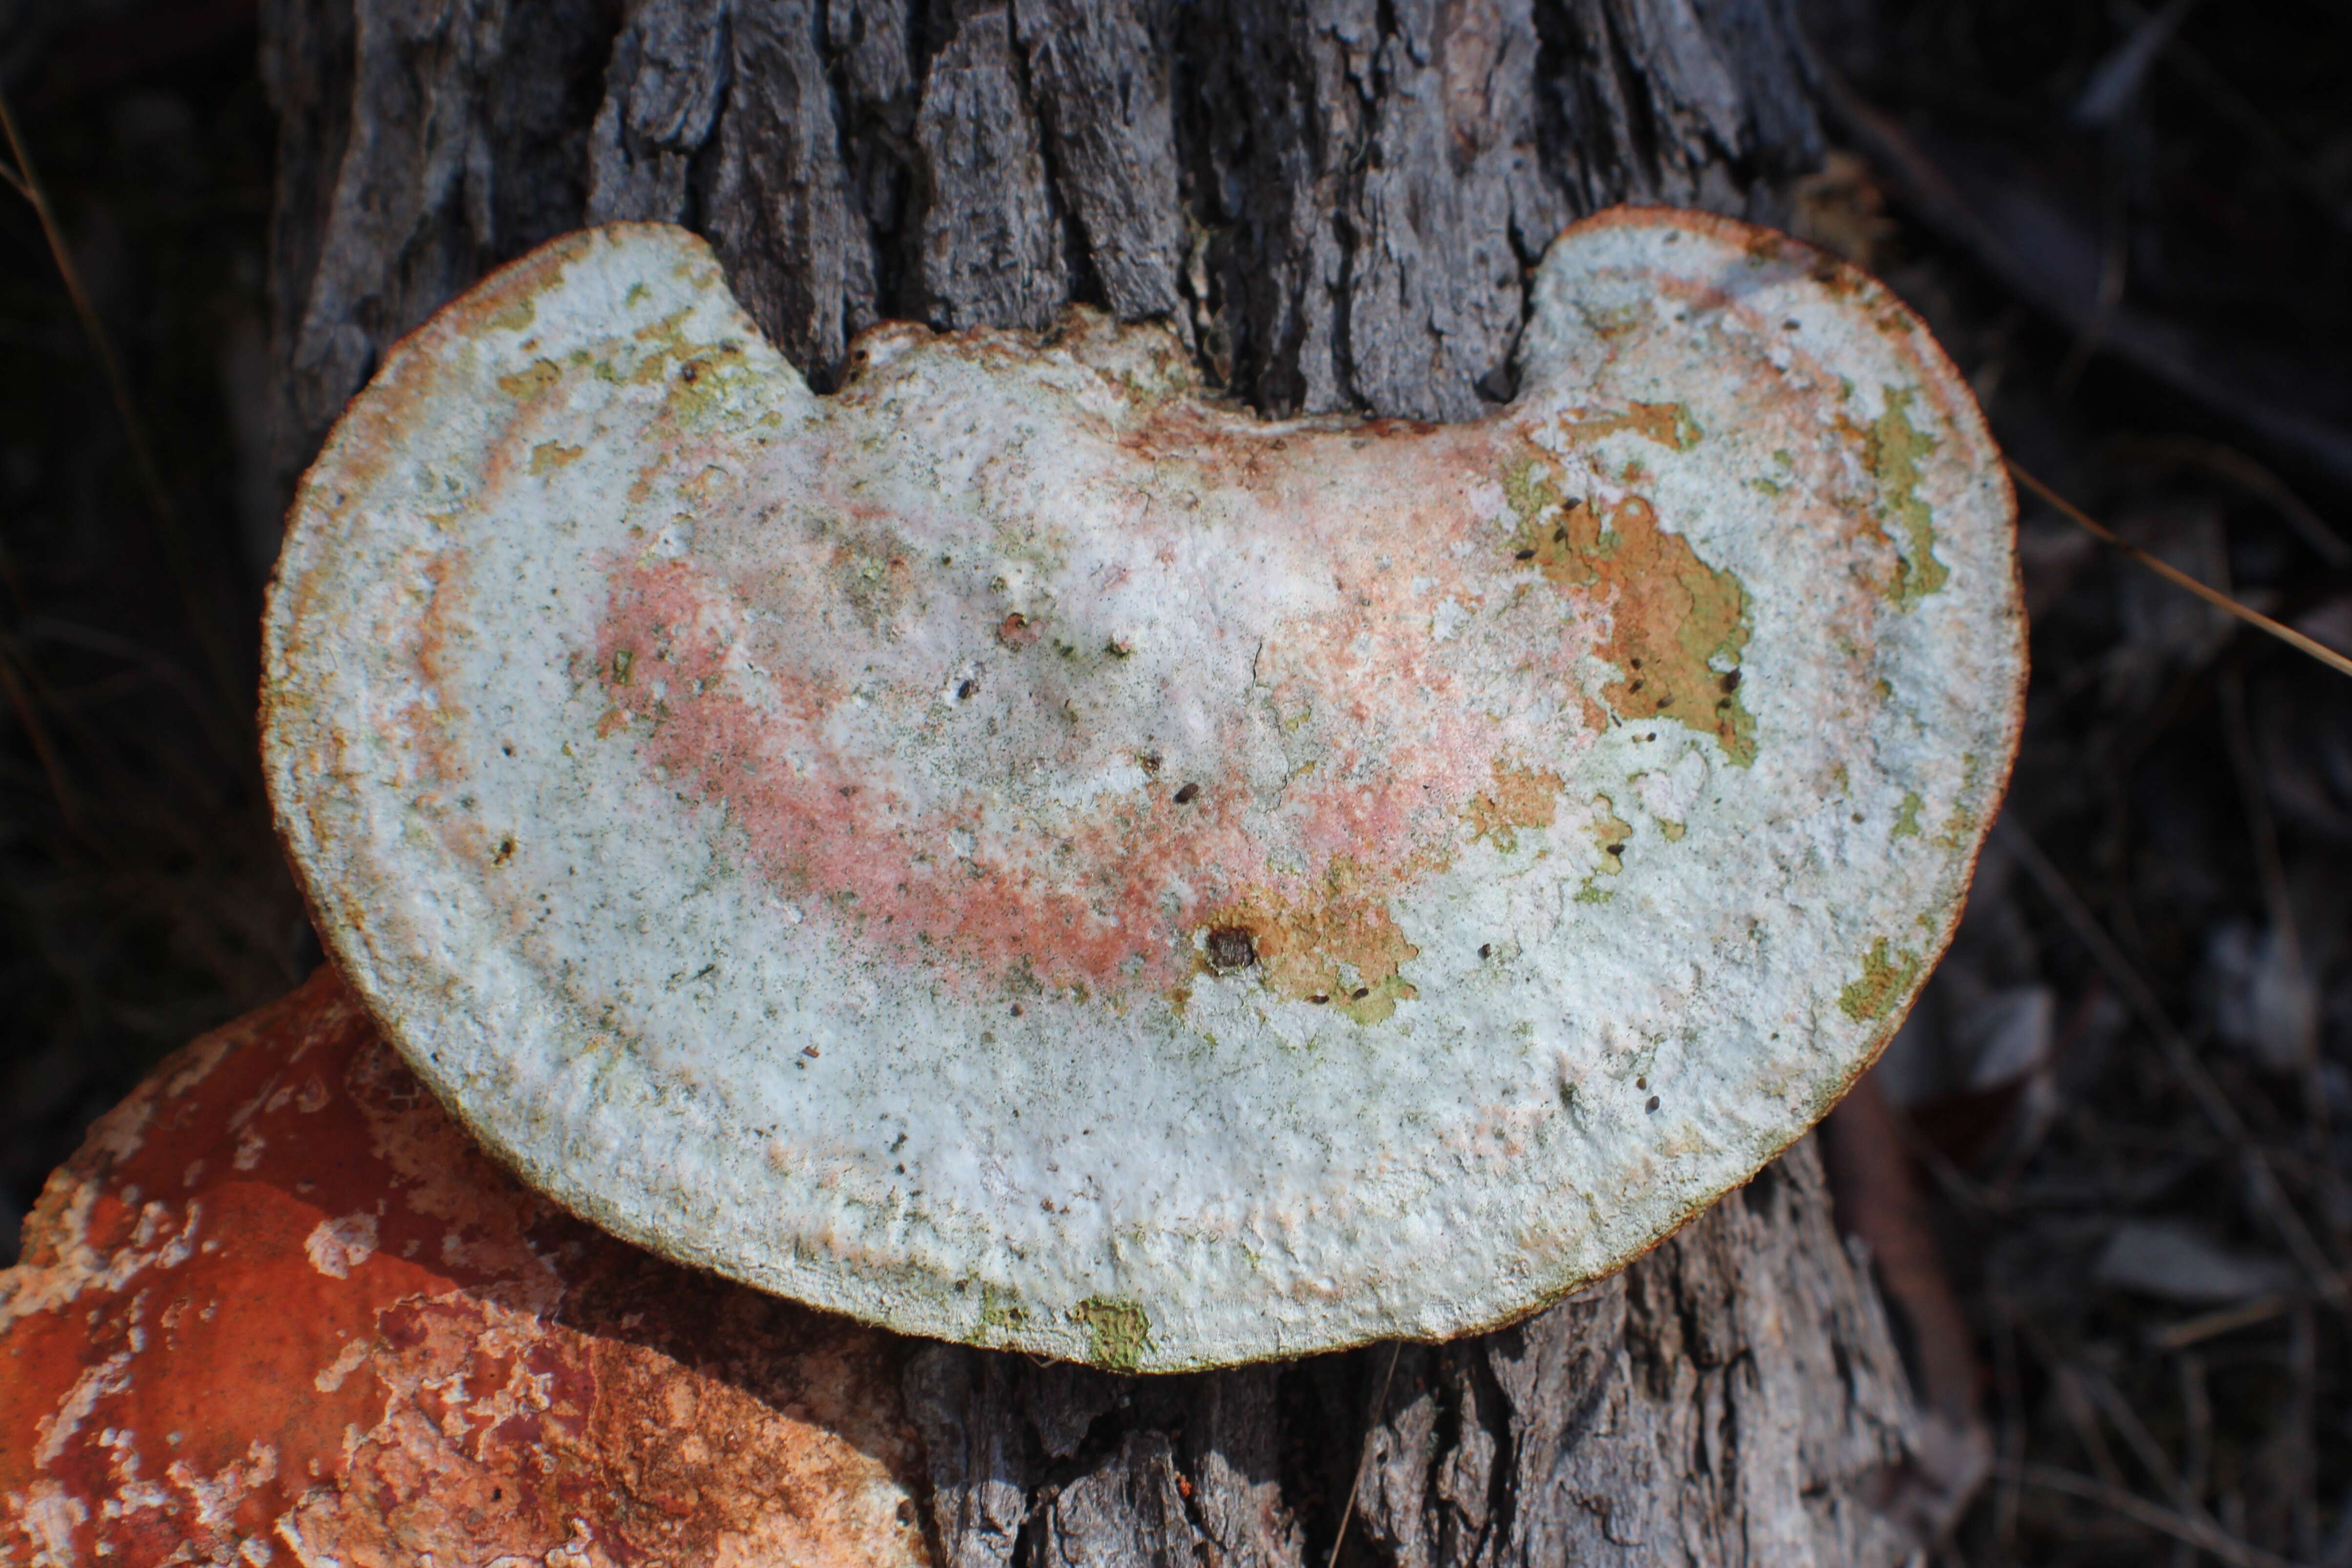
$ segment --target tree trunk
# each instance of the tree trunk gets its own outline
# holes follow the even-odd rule
[[[263,65],[282,123],[271,254],[281,476],[291,478],[390,342],[495,264],[584,221],[679,220],[711,238],[750,311],[820,391],[837,383],[853,335],[883,319],[1043,328],[1074,301],[1171,324],[1217,383],[1259,410],[1465,419],[1509,396],[1528,270],[1565,222],[1622,199],[1697,205],[1770,222],[1821,149],[1789,10],[1777,0],[267,0]],[[1135,1379],[940,1344],[914,1356],[906,1394],[929,1450],[934,1550],[943,1564],[1324,1563],[1342,1529],[1349,1563],[1895,1563],[1917,1544],[1926,1436],[1869,1278],[1841,1247],[1811,1141],[1625,1274],[1509,1330],[1443,1346],[1390,1346],[1210,1375]]]

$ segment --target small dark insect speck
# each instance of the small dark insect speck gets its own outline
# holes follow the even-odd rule
[[[1657,1095],[1652,1094],[1647,1101],[1645,1108],[1646,1112],[1654,1113],[1659,1109],[1660,1099]]]
[[[1490,958],[1492,955],[1492,944],[1482,944],[1478,950],[1478,956],[1483,959]]]
[[[1532,559],[1537,552],[1532,549],[1526,549],[1516,552],[1515,559],[1521,561]]]
[[[1369,997],[1369,988],[1360,988],[1353,991],[1351,1000],[1362,1000]]]
[[[696,382],[698,378],[700,366],[697,363],[690,362],[684,366],[681,371],[681,376],[683,380],[690,383]]]
[[[1205,944],[1208,957],[1212,967],[1220,971],[1231,971],[1256,965],[1257,957],[1253,933],[1242,925],[1213,927],[1207,934]]]
[[[1627,846],[1626,842],[1622,841],[1608,847],[1608,854],[1622,856]]]
[[[1189,804],[1197,798],[1200,792],[1200,788],[1197,783],[1188,782],[1181,787],[1172,797],[1177,804]]]
[[[1636,1084],[1637,1090],[1644,1091],[1648,1089],[1646,1076],[1637,1076]]]
[[[515,840],[511,836],[502,839],[495,854],[493,863],[502,866],[509,862],[515,852],[516,845]]]
[[[1309,996],[1306,998],[1309,1003],[1318,1005],[1328,1004],[1329,999],[1327,994],[1315,994]]]
[[[1022,1005],[1016,1002],[1011,1005],[1010,1010],[1013,1017],[1023,1017],[1024,1010]]]
[[[1794,319],[1787,319],[1782,323],[1783,329],[1787,330],[1800,330],[1800,322]]]
[[[821,1052],[812,1045],[804,1045],[802,1050],[802,1055],[812,1060],[820,1058]]]
[[[1720,678],[1719,685],[1722,691],[1727,694],[1737,692],[1741,683],[1742,672],[1736,668],[1724,674]]]
[[[959,685],[955,694],[958,701],[969,700],[980,689],[976,678],[967,678]]]

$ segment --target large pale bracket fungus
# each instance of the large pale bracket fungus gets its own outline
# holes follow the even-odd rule
[[[2023,659],[2008,487],[1971,396],[1916,318],[1867,277],[1766,231],[1686,214],[1619,209],[1568,230],[1537,273],[1517,401],[1475,425],[1261,422],[1205,400],[1170,336],[1081,315],[1045,339],[888,327],[865,337],[844,390],[816,397],[742,315],[703,244],[679,229],[624,225],[565,237],[499,273],[396,349],[303,485],[267,622],[267,764],[284,832],[336,960],[418,1071],[497,1155],[583,1216],[676,1259],[901,1330],[1143,1370],[1190,1367],[1497,1324],[1622,1265],[1799,1136],[1876,1054],[1948,937],[2015,746]]]

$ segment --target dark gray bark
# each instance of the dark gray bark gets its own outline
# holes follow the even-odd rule
[[[1820,146],[1783,0],[267,0],[264,63],[284,134],[272,250],[281,458],[290,476],[392,340],[489,267],[582,221],[679,220],[709,235],[752,315],[820,389],[837,383],[854,335],[884,319],[1044,328],[1074,301],[1171,325],[1218,385],[1260,409],[1461,419],[1509,394],[1528,268],[1566,221],[1618,200],[1676,202],[1769,220]],[[1137,1380],[942,1345],[915,1358],[907,1389],[929,1450],[936,1548],[946,1565],[1321,1563],[1352,1495],[1346,1560],[1408,1564],[1896,1563],[1927,1511],[1924,1432],[1870,1280],[1840,1246],[1810,1142],[1621,1277],[1509,1330],[1447,1345],[1388,1347],[1213,1375]]]
[[[1042,327],[1073,300],[1174,325],[1222,385],[1261,410],[1464,418],[1507,393],[1528,268],[1566,221],[1619,200],[1694,204],[1772,221],[1791,179],[1818,161],[1819,134],[1784,0],[266,0],[264,66],[284,127],[273,256],[282,461],[299,466],[388,344],[487,268],[579,222],[642,217],[690,224],[712,238],[752,314],[820,388],[837,382],[851,336],[877,319]]]

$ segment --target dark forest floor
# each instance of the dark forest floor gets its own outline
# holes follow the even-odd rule
[[[2035,660],[2025,750],[1958,942],[1876,1078],[1920,1166],[1977,1359],[1923,1371],[1977,1389],[1997,1464],[1947,1551],[1956,1563],[2352,1563],[2352,1307],[2339,1273],[2352,1243],[2352,681],[2199,603],[2028,497],[2020,528]],[[0,74],[152,438],[165,504],[156,505],[28,203],[0,189],[0,1263],[45,1174],[160,1055],[290,987],[318,955],[270,834],[251,752],[255,619],[278,528],[262,409],[270,115],[254,68],[253,7],[230,0],[0,6]],[[2127,0],[1810,0],[1815,41],[1856,97],[1834,120],[1845,146],[1805,191],[1801,228],[1882,272],[1937,328],[2013,456],[2139,546],[2328,644],[2352,648],[2352,17],[2317,3],[2142,8]]]

